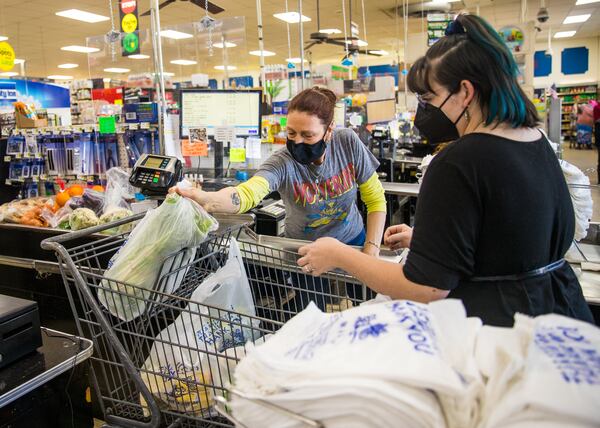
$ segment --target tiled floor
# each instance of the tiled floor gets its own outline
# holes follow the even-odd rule
[[[585,149],[584,150],[570,149],[565,145],[563,145],[563,159],[580,168],[590,179],[590,183],[595,186],[598,186],[598,175],[597,171],[598,161],[598,154],[595,147],[591,150]],[[594,205],[594,211],[592,221],[596,222],[600,222],[600,187],[593,187],[591,189]]]

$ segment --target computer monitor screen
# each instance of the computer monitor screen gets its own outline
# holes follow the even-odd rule
[[[395,118],[396,108],[396,104],[395,99],[386,100],[367,102],[366,106],[367,114],[367,123],[371,124],[387,122],[391,121]]]
[[[206,90],[181,90],[180,108],[181,138],[187,138],[189,134],[189,128],[206,128],[207,136],[214,136],[216,127],[227,126],[235,127],[237,136],[260,136],[261,124],[260,104],[261,100],[261,91]]]

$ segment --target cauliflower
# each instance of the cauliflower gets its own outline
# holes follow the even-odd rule
[[[85,208],[78,208],[72,212],[69,218],[69,223],[72,230],[79,230],[98,225],[99,220],[95,213],[91,209]]]
[[[131,210],[123,208],[115,208],[105,213],[101,216],[99,220],[100,224],[104,224],[119,220],[133,215],[133,212]],[[123,234],[132,230],[133,226],[133,222],[131,222],[103,231],[102,233],[113,235]]]

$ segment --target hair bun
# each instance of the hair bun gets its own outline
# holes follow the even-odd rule
[[[466,32],[463,26],[458,20],[457,18],[449,23],[445,31],[445,35],[447,36],[459,34],[466,34]]]

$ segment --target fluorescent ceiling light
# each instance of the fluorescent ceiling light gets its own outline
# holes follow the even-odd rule
[[[14,64],[24,64],[25,62],[25,60],[23,59],[15,59],[14,62]]]
[[[58,68],[64,69],[68,69],[77,68],[78,66],[78,64],[70,63],[64,63],[66,64],[62,64],[58,65]]]
[[[322,29],[318,32],[325,34],[341,34],[342,32],[342,31],[336,28],[331,28],[327,29]]]
[[[14,72],[2,72],[4,73],[0,73],[0,76],[3,77],[11,77],[16,76],[20,73]]]
[[[224,71],[226,67],[223,65],[218,65],[214,67],[214,69]],[[235,70],[238,68],[234,66],[227,66],[227,70],[230,71]]]
[[[589,4],[593,3],[600,2],[600,0],[577,0],[576,3],[576,5],[582,5]]]
[[[108,68],[104,69],[105,72],[116,73],[125,73],[130,71],[130,69],[125,68],[111,67],[113,68]]]
[[[90,47],[80,46],[76,45],[73,45],[69,46],[61,47],[61,50],[65,51],[69,51],[83,53],[92,53],[97,52],[101,49]]]
[[[174,30],[161,30],[160,34],[162,38],[163,37],[177,40],[191,38],[194,36],[192,35],[187,33],[181,32]]]
[[[284,13],[277,13],[273,15],[275,18],[279,19],[288,23],[298,23],[300,22],[300,15],[296,12],[288,12]],[[302,18],[302,22],[308,22],[312,20],[308,17],[303,15],[301,17]]]
[[[8,37],[4,36],[0,36],[0,42],[3,41],[9,40],[8,39]]]
[[[223,43],[219,42],[218,43],[214,43],[213,46],[217,48],[222,49],[225,47],[230,48],[236,47],[238,45],[236,44],[231,42],[227,42]]]
[[[73,78],[73,76],[65,75],[51,75],[47,76],[48,79],[57,80],[72,80]]]
[[[389,54],[387,51],[383,50],[370,50],[367,52],[377,55],[385,56]]]
[[[170,77],[175,76],[175,73],[169,72],[163,72],[163,76]],[[157,73],[152,73],[153,75],[157,75]]]
[[[576,31],[561,31],[556,33],[555,32],[554,38],[566,38],[574,36],[576,33]]]
[[[149,55],[141,54],[135,54],[133,55],[129,55],[128,58],[133,59],[147,59],[151,57]]]
[[[180,65],[196,65],[197,63],[197,61],[192,60],[180,59],[176,59],[178,60],[174,60],[170,61],[171,64]]]
[[[267,50],[263,50],[262,53],[263,56],[266,57],[274,56],[277,55],[273,52]],[[249,54],[255,56],[261,56],[261,51],[260,50],[256,50],[254,51],[250,51]]]
[[[368,43],[362,40],[346,40],[345,43],[349,45],[354,44],[360,47],[363,47],[368,46]]]
[[[563,24],[567,24],[580,23],[587,21],[590,18],[591,14],[584,14],[580,15],[575,15],[567,16],[563,22]]]
[[[295,64],[300,63],[301,63],[301,58],[297,57],[292,57],[294,58],[288,58],[287,57],[286,62]],[[305,63],[308,62],[305,58],[304,61]]]
[[[61,11],[54,13],[58,16],[86,22],[91,23],[95,23],[109,20],[109,17],[104,16],[84,11],[76,9],[71,9],[67,10]]]

